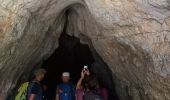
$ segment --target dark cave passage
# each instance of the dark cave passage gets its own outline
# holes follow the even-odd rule
[[[67,71],[71,73],[71,82],[75,85],[80,77],[80,73],[84,65],[88,65],[92,73],[91,67],[95,68],[96,67],[92,65],[95,61],[95,60],[91,51],[90,50],[89,46],[85,44],[81,44],[79,39],[75,37],[67,35],[68,34],[62,34],[59,40],[59,46],[55,51],[48,59],[44,61],[42,65],[47,71],[46,77],[45,78],[42,82],[42,84],[46,85],[48,88],[47,94],[48,100],[54,100],[56,94],[55,94],[57,83],[58,85],[61,81],[61,77],[62,73],[63,72]],[[118,100],[117,96],[116,98],[116,94],[115,90],[111,90],[110,92],[109,87],[105,86],[108,90],[110,99],[108,100]],[[99,81],[101,81],[102,83],[102,81],[99,77]],[[113,95],[113,91],[115,92],[115,95]],[[105,77],[107,77],[106,75]]]
[[[81,44],[78,38],[72,37],[68,35],[64,34],[62,34],[59,40],[59,46],[56,50],[52,55],[52,56],[45,60],[42,66],[47,70],[47,74],[44,80],[43,79],[43,83],[49,86],[49,97],[54,98],[55,94],[55,91],[56,85],[60,83],[61,82],[61,78],[62,72],[64,72],[66,71],[71,73],[71,83],[72,81],[75,85],[76,83],[80,77],[80,73],[84,65],[88,65],[90,67],[91,65],[94,61],[94,59],[92,55],[88,46],[88,45]],[[51,98],[50,100],[52,100]]]
[[[103,87],[107,88],[109,93],[109,100],[118,100],[118,96],[117,95],[114,88],[114,84],[111,72],[107,65],[104,64],[104,62],[103,62],[95,51],[91,51],[91,48],[86,44],[82,44],[80,41],[80,39],[74,36],[75,35],[71,36],[66,33],[68,33],[70,29],[77,30],[76,28],[78,27],[74,26],[68,26],[73,22],[68,19],[72,19],[72,15],[76,14],[74,9],[70,8],[71,9],[66,10],[64,15],[66,19],[64,24],[63,31],[58,41],[59,42],[59,46],[51,56],[47,59],[43,61],[42,67],[46,69],[47,71],[46,77],[45,78],[42,83],[46,85],[48,87],[47,96],[48,100],[53,100],[55,99],[56,91],[57,84],[61,83],[61,76],[64,71],[70,72],[71,76],[71,82],[75,85],[80,77],[80,73],[83,68],[84,64],[85,65],[89,66],[89,69],[91,72],[99,76],[99,80]],[[99,63],[101,70],[97,70],[97,65],[96,67],[95,63]],[[97,73],[96,74],[94,70],[99,71],[98,74]],[[100,61],[95,61],[96,59],[99,60],[100,58]],[[103,66],[103,69],[105,69],[105,71],[102,70],[102,67]],[[101,75],[102,73],[104,76],[104,77]],[[100,65],[102,63],[103,65]],[[95,55],[95,59],[94,57]]]

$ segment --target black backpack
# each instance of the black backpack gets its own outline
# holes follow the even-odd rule
[[[104,100],[104,99],[101,95],[96,92],[88,92],[84,94],[83,99],[84,100]]]

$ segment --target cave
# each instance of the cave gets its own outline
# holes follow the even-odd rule
[[[109,76],[111,76],[111,72],[106,64],[102,61],[102,63],[100,62],[96,62],[99,61],[95,58],[93,57],[94,53],[92,53],[88,45],[86,44],[81,44],[79,39],[73,36],[71,36],[62,33],[59,39],[59,46],[49,58],[43,61],[42,65],[42,69],[43,68],[47,70],[47,73],[45,79],[41,82],[46,85],[47,85],[48,89],[47,94],[47,99],[50,100],[54,100],[56,95],[56,85],[62,82],[61,79],[62,72],[66,72],[64,71],[70,72],[71,76],[71,82],[75,85],[80,77],[80,73],[83,68],[84,64],[85,65],[89,66],[90,71],[95,74],[98,75],[99,81],[101,81],[100,84],[108,90],[109,96],[109,100],[119,100],[115,90],[113,78]],[[101,72],[100,69],[105,69],[105,71]],[[104,76],[105,78],[102,77],[101,74],[107,76]],[[97,73],[95,72],[98,71]]]
[[[79,27],[81,26],[82,22],[81,23],[78,21],[84,21],[83,25],[85,23],[86,23],[84,19],[79,19],[77,18],[81,17],[75,9],[79,8],[80,9],[85,9],[82,5],[78,4],[74,4],[64,9],[58,17],[65,22],[60,24],[63,24],[63,28],[57,41],[58,41],[58,48],[55,49],[49,56],[42,59],[36,64],[32,66],[34,66],[34,68],[30,69],[30,73],[26,74],[24,72],[19,79],[19,80],[16,87],[11,91],[9,93],[7,97],[7,100],[13,100],[17,92],[17,90],[22,83],[28,80],[28,81],[32,80],[32,73],[35,71],[33,70],[39,67],[39,66],[47,70],[47,73],[42,83],[48,87],[47,94],[47,96],[48,100],[55,100],[57,84],[61,83],[61,78],[62,72],[66,71],[71,73],[71,82],[75,85],[80,77],[80,73],[84,65],[88,66],[91,72],[95,74],[98,78],[103,87],[104,87],[108,90],[109,96],[109,100],[119,100],[119,98],[116,92],[115,88],[114,81],[111,71],[107,65],[98,54],[93,47],[90,40],[79,31],[81,31]],[[50,27],[47,32],[47,34],[49,34],[55,30],[55,27]],[[79,34],[82,36],[77,36],[75,35]]]
[[[71,82],[75,85],[80,77],[80,73],[84,65],[88,66],[90,71],[96,75],[98,77],[100,84],[108,90],[109,100],[119,100],[119,98],[116,92],[115,88],[114,81],[111,71],[106,63],[105,63],[92,46],[90,42],[87,37],[83,36],[81,38],[83,37],[83,40],[77,37],[76,37],[74,32],[78,32],[79,31],[78,27],[79,27],[76,22],[79,22],[76,20],[78,17],[78,13],[73,9],[78,8],[82,8],[82,6],[80,5],[76,5],[76,4],[69,7],[67,7],[62,13],[64,14],[61,14],[64,21],[63,28],[60,35],[58,39],[58,48],[57,48],[47,57],[40,60],[31,70],[29,74],[21,76],[18,82],[16,87],[10,92],[7,98],[7,100],[13,100],[15,96],[20,85],[21,84],[25,81],[30,80],[28,81],[32,80],[32,74],[36,68],[40,66],[41,67],[47,70],[47,73],[42,83],[48,87],[47,94],[47,96],[48,100],[55,100],[57,84],[62,83],[61,78],[62,72],[70,72],[71,76]],[[51,29],[50,28],[47,32],[49,35],[52,30],[53,29]]]
[[[79,77],[77,73],[79,68],[86,63],[90,66],[92,72],[96,73],[100,80],[106,85],[110,92],[110,100],[117,98],[120,100],[169,100],[170,96],[170,90],[169,86],[170,82],[170,60],[169,62],[170,54],[170,10],[169,11],[170,4],[169,0],[89,0],[0,0],[0,69],[0,100],[4,100],[12,98],[14,95],[18,86],[24,81],[28,81],[32,72],[37,68],[41,66],[46,69],[50,70],[61,67],[60,64],[63,66],[68,66],[65,68],[69,70],[69,66],[74,66],[76,72],[73,72],[73,76],[78,76],[73,78],[73,83]],[[61,59],[55,59],[59,61],[54,68],[49,66],[47,62],[56,54],[57,55],[67,54],[65,50],[61,50],[64,42],[67,46],[68,50],[73,48],[73,43],[78,43],[79,44],[78,48],[88,48],[89,55],[92,60],[81,63],[80,58],[76,60],[76,65],[73,58],[67,59],[63,58],[63,60],[68,61],[67,65],[62,65],[60,60]],[[79,51],[78,55],[84,54],[85,51]],[[57,71],[57,77],[62,71]],[[66,38],[68,39],[62,41],[62,37]],[[73,40],[74,42],[69,42]]]

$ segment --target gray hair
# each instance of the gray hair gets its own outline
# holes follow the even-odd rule
[[[34,74],[35,76],[43,74],[46,74],[48,72],[44,69],[40,68],[36,70],[35,69]]]

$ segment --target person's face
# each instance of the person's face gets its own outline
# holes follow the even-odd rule
[[[70,81],[70,76],[62,76],[63,83],[64,82],[66,83]]]

